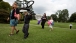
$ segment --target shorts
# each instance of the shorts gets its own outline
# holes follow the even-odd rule
[[[53,26],[51,25],[48,26],[51,28],[53,28]]]
[[[18,20],[16,19],[11,19],[10,22],[10,26],[17,26],[18,22]]]

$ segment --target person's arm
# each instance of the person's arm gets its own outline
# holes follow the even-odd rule
[[[30,14],[29,17],[30,21],[32,18],[32,14]]]
[[[16,11],[17,17],[18,15],[18,20],[20,20],[20,18],[19,9],[17,7]]]
[[[7,21],[9,21],[9,17],[8,16]]]
[[[45,17],[43,17],[43,19],[48,19]]]
[[[42,18],[45,19],[47,18]]]
[[[8,22],[10,18],[10,14],[9,17],[8,16],[7,20]]]

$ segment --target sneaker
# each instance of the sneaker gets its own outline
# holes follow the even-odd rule
[[[24,39],[27,39],[29,34],[29,32],[27,36],[24,36]]]
[[[17,33],[15,34],[18,34],[19,30],[15,32]]]
[[[27,39],[29,37],[27,36],[25,37],[24,35],[24,39]]]

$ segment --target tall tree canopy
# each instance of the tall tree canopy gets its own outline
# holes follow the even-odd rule
[[[75,12],[71,15],[70,20],[70,22],[76,22],[76,12]]]
[[[3,23],[1,22],[6,23],[7,18],[9,15],[10,10],[11,8],[9,3],[7,2],[2,1],[0,0],[0,23]]]
[[[67,9],[62,9],[64,10],[58,10],[56,13],[57,16],[58,14],[58,21],[62,22],[66,22],[68,20],[69,14]]]

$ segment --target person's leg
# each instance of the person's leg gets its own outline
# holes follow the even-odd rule
[[[25,33],[25,23],[22,30],[23,33]]]
[[[18,34],[19,31],[20,30],[16,29],[16,27],[13,28],[16,30],[16,34]]]
[[[51,25],[49,25],[50,29],[51,32]]]
[[[15,22],[14,27],[15,25],[14,29],[16,30],[16,34],[18,34],[19,31],[16,27],[18,23],[18,20],[15,20]]]
[[[27,26],[27,37],[29,34],[28,29],[29,31],[29,23]]]
[[[14,34],[14,26],[11,26],[11,34]]]
[[[41,22],[42,30],[44,27],[43,22]]]
[[[44,30],[44,24],[43,22],[42,27]]]
[[[11,26],[11,34],[14,34],[14,30],[16,30],[16,34],[20,31],[16,29],[15,26]]]
[[[26,24],[23,26],[23,30],[22,30],[24,34],[24,38],[26,39],[28,37],[29,33],[28,32],[29,26],[30,25]]]
[[[12,19],[10,20],[11,32],[9,36],[13,35],[14,33],[14,20]]]
[[[71,25],[70,28],[71,30]]]
[[[18,25],[17,24],[18,21],[14,19],[12,19],[10,20],[11,32],[9,36],[12,36],[10,35],[14,34],[14,30],[16,30],[16,34],[20,31],[18,30],[14,27]]]
[[[42,21],[41,23],[41,28],[42,26]]]
[[[44,29],[44,22],[41,22],[42,29]]]
[[[73,26],[70,26],[70,30],[72,27]]]
[[[26,28],[24,38],[26,39],[28,37],[29,33],[28,34],[29,25],[27,23]]]
[[[51,27],[51,30],[53,30],[53,27]]]
[[[29,34],[28,32],[29,26],[29,24],[27,24],[26,27],[25,34],[24,38],[27,38]]]
[[[72,30],[72,25],[71,28]]]
[[[26,24],[24,24],[22,31],[24,34],[25,37],[27,35],[25,34],[26,32],[25,33],[26,29],[25,26],[26,28]]]
[[[10,36],[14,35],[14,26],[11,26],[11,33],[8,35]]]
[[[50,26],[50,31],[54,30],[53,29],[53,28],[50,24],[49,28]]]

